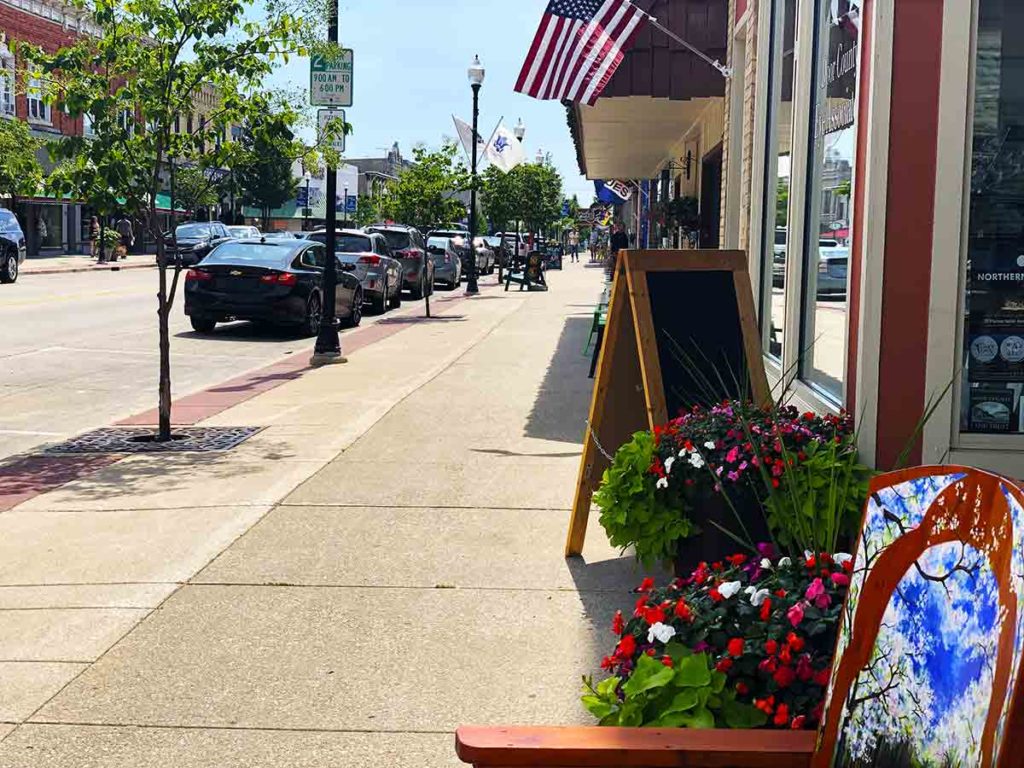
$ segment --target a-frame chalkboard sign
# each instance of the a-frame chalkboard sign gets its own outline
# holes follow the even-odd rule
[[[581,554],[593,495],[609,462],[602,452],[613,453],[637,431],[654,428],[695,403],[708,402],[712,393],[717,397],[747,397],[764,404],[770,401],[756,321],[746,256],[742,251],[710,250],[623,250],[610,294],[605,332],[598,364],[565,555]]]

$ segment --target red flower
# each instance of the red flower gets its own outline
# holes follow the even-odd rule
[[[796,678],[796,674],[791,666],[780,666],[774,674],[773,677],[779,688],[786,688],[792,684]]]
[[[805,645],[805,640],[792,631],[787,634],[786,641],[794,652],[798,653],[802,651]]]
[[[717,662],[715,666],[717,671],[725,673],[729,671],[733,665],[732,659],[728,658],[724,658]]]
[[[614,663],[613,657],[606,656],[601,659],[600,665],[603,670],[610,671]]]
[[[754,706],[767,714],[771,714],[775,708],[775,697],[772,695],[764,699],[755,699]]]
[[[824,687],[828,686],[831,676],[831,668],[823,668],[814,674],[814,682],[818,685]]]
[[[813,670],[811,666],[809,654],[802,654],[798,660],[796,667],[796,674],[798,679],[803,682],[810,680],[813,675]]]
[[[844,573],[835,572],[831,574],[830,579],[831,577],[832,582],[838,586],[845,586],[849,585],[850,581],[848,576]]]
[[[630,634],[628,634],[622,637],[616,648],[616,655],[630,659],[636,650],[636,642],[634,636]]]
[[[787,591],[783,589],[779,588],[781,589],[776,590],[775,595],[780,598],[785,598],[787,595]]]
[[[733,566],[739,566],[743,564],[747,560],[747,556],[743,554],[734,554],[736,555],[727,556],[725,559],[729,561]]]
[[[761,621],[766,622],[769,620],[771,612],[771,599],[765,598],[761,606],[760,611],[760,617]]]
[[[713,587],[709,592],[709,595],[713,601],[717,603],[722,601],[724,599],[722,595],[718,591],[717,587]]]
[[[842,567],[844,571],[848,572],[852,572],[854,565],[852,560],[847,560],[842,563]]]
[[[779,659],[782,664],[792,664],[792,659],[791,652],[788,645],[784,646],[779,654]]]
[[[661,660],[662,664],[666,666],[671,668],[673,666],[673,662],[671,657],[667,655],[664,655]]]
[[[674,611],[675,616],[685,621],[692,621],[692,613],[685,601],[681,599],[676,604]]]
[[[812,555],[806,559],[806,567],[809,569],[813,569],[816,565],[816,556]]]
[[[770,675],[776,671],[778,667],[778,663],[775,657],[768,657],[759,662],[758,667],[760,671]]]
[[[634,616],[639,616],[644,608],[647,604],[647,596],[642,596],[638,598],[635,604]]]
[[[737,657],[742,655],[744,651],[744,638],[734,637],[728,641],[727,648],[728,653],[733,657]]]
[[[736,682],[735,689],[738,695],[746,695],[749,691],[749,686],[742,681]]]
[[[806,716],[800,715],[793,719],[790,725],[791,729],[796,730],[803,729],[806,721]]]
[[[646,622],[651,625],[664,621],[666,617],[665,611],[659,607],[649,607],[642,610],[643,617]]]
[[[620,637],[624,629],[624,619],[621,611],[617,611],[613,618],[612,627],[612,632]]]
[[[778,651],[778,643],[774,640],[768,640],[765,644],[765,652],[770,655],[775,655]]]
[[[651,591],[654,587],[655,583],[654,579],[650,577],[645,577],[642,581],[637,591],[642,593]]]
[[[778,726],[783,726],[787,724],[789,720],[789,715],[788,706],[784,703],[780,703],[775,713],[773,723]]]

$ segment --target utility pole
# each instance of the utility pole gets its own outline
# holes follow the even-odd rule
[[[315,366],[348,362],[342,354],[341,345],[335,312],[337,275],[337,260],[335,252],[337,221],[337,175],[336,168],[333,163],[328,165],[327,172],[325,197],[326,255],[323,277],[323,298],[320,327],[310,364]],[[328,0],[328,42],[337,46],[339,41],[338,20],[338,0]]]

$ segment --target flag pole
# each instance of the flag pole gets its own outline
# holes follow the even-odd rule
[[[655,17],[641,10],[644,15],[653,26],[661,31],[670,38],[687,49],[721,73],[723,77],[728,78],[732,76],[733,72],[732,68],[722,64],[717,59],[713,59],[658,22]]]

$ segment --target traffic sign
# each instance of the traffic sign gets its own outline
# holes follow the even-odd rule
[[[341,109],[318,109],[319,138],[322,140],[327,132],[327,127],[332,120],[339,119],[343,125],[346,121],[346,115],[345,110]],[[342,125],[338,125],[331,138],[330,145],[334,150],[340,153],[344,152],[346,147],[344,130]]]
[[[325,106],[348,107],[352,106],[353,79],[353,49],[342,49],[338,57],[330,59],[321,54],[314,54],[310,60],[310,103],[315,106]]]

